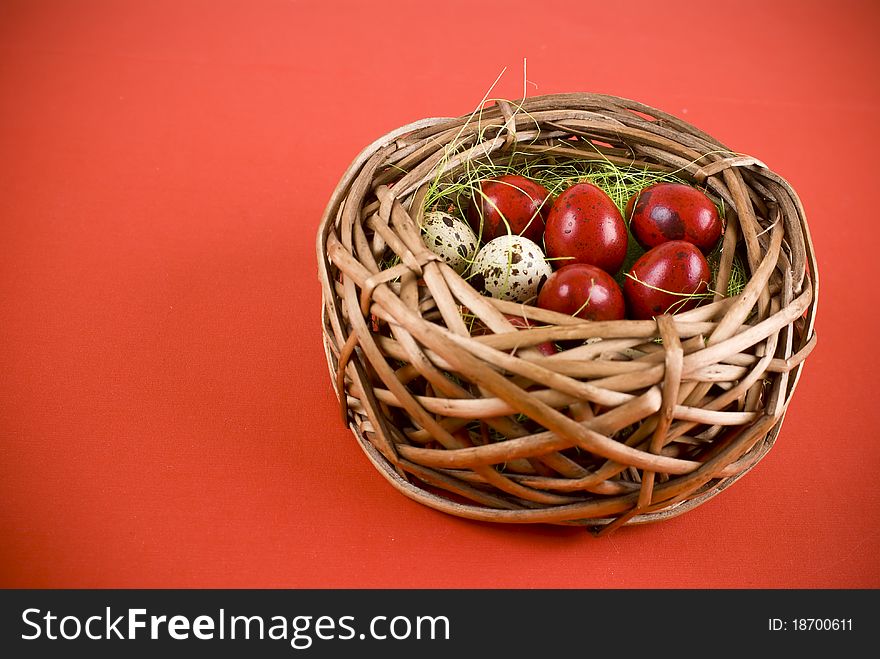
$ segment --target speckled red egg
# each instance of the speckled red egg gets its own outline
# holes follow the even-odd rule
[[[527,329],[534,327],[532,323],[528,318],[522,316],[507,314],[505,316],[510,323],[516,327]],[[552,342],[548,341],[536,345],[537,350],[547,357],[558,353],[558,347]]]
[[[625,279],[623,290],[629,319],[646,320],[665,313],[676,313],[694,308],[705,298],[699,296],[707,292],[711,274],[707,260],[698,248],[691,243],[683,241],[669,241],[656,246],[644,253],[634,264]]]
[[[514,326],[518,328],[527,329],[535,327],[529,319],[519,315],[508,314],[504,314],[507,320]],[[470,330],[471,336],[482,336],[493,333],[482,321],[476,320],[471,326]],[[546,356],[550,356],[558,353],[559,351],[556,345],[552,342],[548,341],[533,346],[541,353]]]
[[[504,175],[481,181],[473,194],[466,216],[471,226],[484,243],[503,235],[510,233],[520,235],[540,244],[545,227],[546,217],[552,205],[549,192],[540,184],[526,177],[519,175]]]
[[[684,240],[697,246],[704,254],[708,254],[716,245],[722,233],[722,222],[715,205],[707,195],[697,188],[685,184],[662,182],[647,187],[629,198],[625,211],[633,235],[641,246],[647,249],[672,240]]]
[[[576,263],[563,266],[554,272],[543,285],[537,299],[537,307],[577,316],[582,319],[595,321],[618,320],[625,318],[625,301],[621,290],[617,283],[607,272],[593,265],[581,263]]]
[[[592,184],[585,182],[572,185],[562,192],[554,202],[547,219],[547,223],[544,233],[544,242],[547,255],[556,269],[574,263],[584,263],[596,266],[612,274],[617,273],[626,258],[628,234],[622,215],[610,197],[600,188]]]

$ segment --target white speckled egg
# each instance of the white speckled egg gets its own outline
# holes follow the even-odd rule
[[[443,211],[431,211],[424,214],[422,222],[422,232],[423,240],[428,248],[447,262],[458,274],[462,274],[471,263],[477,250],[479,242],[474,232],[468,224],[461,219]]]
[[[471,282],[476,288],[485,290],[489,295],[498,299],[520,302],[534,301],[542,284],[552,273],[552,269],[545,257],[543,250],[533,241],[518,235],[504,235],[491,240],[477,253],[472,266]]]

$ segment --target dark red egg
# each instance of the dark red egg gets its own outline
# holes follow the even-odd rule
[[[722,233],[722,222],[715,205],[707,195],[697,188],[685,184],[662,182],[647,187],[629,198],[625,211],[631,232],[641,246],[647,250],[662,243],[674,240],[684,240],[697,246],[704,254],[708,254],[716,245]]]
[[[528,329],[533,327],[532,323],[529,319],[522,316],[508,314],[504,315],[510,323],[516,327]],[[549,356],[557,354],[558,350],[557,346],[552,342],[548,341],[536,345],[535,347],[545,356]]]
[[[594,321],[619,320],[625,318],[625,303],[623,294],[616,281],[605,271],[593,265],[582,263],[573,263],[561,267],[553,272],[541,288],[537,300],[538,307]]]
[[[610,197],[601,188],[585,182],[571,185],[557,197],[548,215],[544,238],[545,252],[556,269],[573,263],[584,263],[596,266],[612,274],[616,273],[622,265],[627,253],[628,234],[622,215]]]
[[[481,181],[473,194],[467,213],[468,221],[483,243],[508,233],[520,235],[540,244],[545,227],[546,218],[552,204],[549,192],[540,184],[526,177],[519,175],[504,175]]]
[[[711,275],[710,266],[702,253],[694,244],[684,241],[669,241],[656,246],[647,251],[635,262],[625,279],[623,289],[629,318],[643,320],[667,313],[676,313],[694,308],[705,299]]]

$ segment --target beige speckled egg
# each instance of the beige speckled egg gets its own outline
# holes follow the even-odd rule
[[[541,286],[552,273],[552,269],[546,259],[542,248],[533,241],[518,235],[502,235],[488,242],[477,254],[472,265],[470,281],[475,287],[498,299],[520,302],[534,302]]]
[[[422,236],[426,246],[433,252],[442,258],[460,275],[465,272],[473,259],[478,247],[478,240],[473,230],[464,220],[442,211],[432,211],[425,213],[422,222]]]

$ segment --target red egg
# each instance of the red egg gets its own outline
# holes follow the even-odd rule
[[[537,300],[537,307],[579,317],[586,320],[600,321],[624,319],[625,313],[625,302],[621,289],[613,278],[605,271],[593,265],[582,263],[574,263],[560,267],[550,276],[541,288]]]
[[[722,223],[715,205],[704,192],[690,185],[664,182],[649,186],[630,198],[625,209],[631,231],[639,244],[647,249],[672,240],[684,240],[697,246],[704,254],[708,254],[716,245],[722,233]]]
[[[683,241],[670,241],[651,248],[636,261],[625,280],[623,290],[629,318],[644,320],[666,313],[675,313],[695,308],[704,298],[698,296],[707,293],[711,274],[707,260],[694,244]]]
[[[570,186],[559,195],[548,214],[544,237],[545,251],[554,266],[558,268],[575,263],[584,263],[596,266],[612,274],[616,273],[622,265],[627,253],[628,234],[622,215],[610,197],[597,186],[586,182]]]
[[[518,328],[528,329],[533,327],[532,321],[522,316],[510,314],[504,314],[505,318],[513,325]],[[470,332],[472,336],[482,336],[493,333],[482,321],[475,321],[471,327]],[[540,352],[546,356],[555,355],[558,351],[557,346],[552,342],[549,341],[538,344],[535,346]]]
[[[526,177],[519,175],[504,175],[481,181],[478,190],[474,191],[467,213],[469,223],[484,243],[503,235],[510,233],[520,235],[540,244],[545,227],[545,221],[552,204],[549,193],[542,185]]]
[[[529,319],[522,316],[507,314],[504,315],[510,323],[515,326],[521,328],[529,328],[534,327]],[[547,341],[534,346],[544,355],[549,356],[557,354],[558,350],[557,346],[552,342]]]

